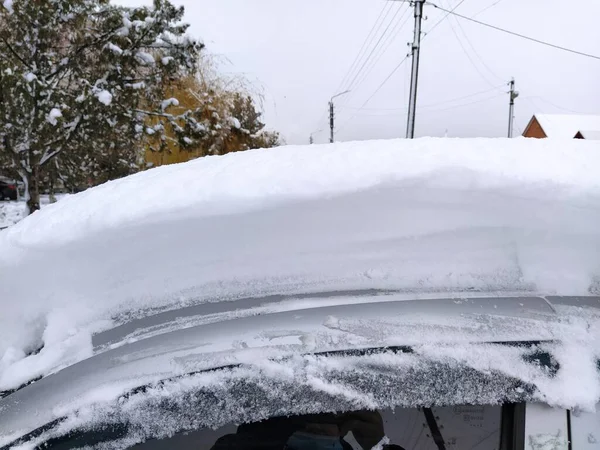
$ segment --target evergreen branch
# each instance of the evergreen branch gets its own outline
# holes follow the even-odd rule
[[[12,54],[24,65],[28,68],[28,69],[33,70],[31,66],[15,51],[5,38],[1,37],[3,38],[1,38],[3,42],[7,47]]]
[[[80,127],[83,122],[82,118],[80,115],[77,119],[77,122],[73,128],[72,126],[68,133],[64,138],[55,140],[47,145],[47,149],[41,159],[39,163],[40,166],[44,166],[47,162],[59,154],[64,150],[65,146],[69,144],[72,140],[75,135],[75,133]],[[51,152],[48,151],[62,140],[62,142],[58,149]]]
[[[88,49],[97,45],[104,42],[107,42],[109,37],[112,37],[116,31],[118,31],[121,27],[117,28],[114,28],[107,32],[103,35],[98,38],[94,41],[88,43],[81,46],[76,49],[72,56],[67,56],[69,61],[67,64],[59,66],[55,71],[49,74],[46,78],[48,79],[52,78],[66,68],[70,67],[81,53]]]
[[[134,112],[146,115],[151,116],[161,117],[169,119],[175,119],[180,118],[180,116],[176,117],[171,114],[148,111],[136,109],[133,109]]]

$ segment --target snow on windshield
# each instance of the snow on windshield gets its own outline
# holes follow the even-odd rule
[[[109,444],[106,448],[124,448],[151,438],[165,438],[179,432],[253,422],[279,416],[401,407],[460,405],[497,405],[506,402],[539,401],[560,407],[576,407],[593,412],[600,389],[595,361],[586,354],[586,344],[580,340],[584,351],[560,344],[509,346],[494,344],[466,344],[455,346],[415,346],[411,352],[368,352],[363,355],[295,356],[265,360],[257,351],[247,353],[247,363],[241,366],[197,374],[153,384],[131,393],[125,385],[108,387],[100,386],[89,391],[88,395],[55,408],[55,416],[65,419],[60,425],[29,442],[31,446],[76,430],[83,431],[112,424],[126,425],[127,430],[118,442]],[[9,436],[0,436],[0,446],[21,435],[17,432]],[[576,374],[570,367],[574,362],[582,373]],[[540,361],[545,354],[549,355],[548,363]]]
[[[596,143],[581,140],[421,139],[347,143],[328,146],[298,146],[205,158],[184,164],[154,169],[71,196],[31,216],[0,234],[0,391],[40,377],[93,355],[92,334],[153,311],[268,294],[357,289],[397,289],[410,293],[502,292],[507,291],[584,295],[598,291],[600,271],[600,152]]]

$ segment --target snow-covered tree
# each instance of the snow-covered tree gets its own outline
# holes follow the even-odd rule
[[[203,129],[202,133],[187,133],[187,137],[194,134],[194,138],[184,137],[182,141],[171,139],[166,149],[161,149],[162,140],[150,137],[147,141],[146,159],[150,166],[182,162],[208,155],[222,155],[227,153],[259,148],[268,148],[281,145],[282,140],[278,132],[266,131],[255,96],[250,95],[242,83],[232,83],[230,79],[211,68],[209,61],[204,56],[200,62],[197,76],[191,76],[177,80],[168,86],[165,96],[178,98],[179,106],[169,106],[168,111],[176,115],[191,110],[196,126]]]
[[[269,148],[278,146],[282,144],[282,140],[278,132],[270,131],[265,130],[265,125],[262,121],[262,114],[257,108],[255,102],[251,96],[240,93],[235,93],[233,97],[231,112],[231,116],[235,118],[235,126],[231,138],[233,142],[233,146],[237,145],[242,150],[258,148]]]
[[[183,8],[176,8],[166,0],[154,0],[153,7],[125,8],[112,5],[106,0],[5,0],[0,6],[0,167],[19,175],[25,184],[30,213],[39,209],[40,183],[51,169],[58,178],[84,172],[93,177],[94,172],[117,161],[126,166],[132,163],[131,150],[139,147],[131,144],[145,135],[166,136],[160,141],[165,142],[168,134],[184,140],[183,133],[196,134],[204,132],[190,111],[182,111],[176,116],[166,111],[169,106],[177,104],[177,100],[164,98],[164,84],[194,71],[202,45],[186,36],[187,25],[182,24]]]

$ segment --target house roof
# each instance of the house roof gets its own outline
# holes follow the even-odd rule
[[[596,139],[600,138],[600,115],[579,115],[557,114],[536,114],[535,117],[542,128],[547,137],[552,138],[562,138],[569,139],[574,138],[577,133],[581,132],[586,139]],[[595,137],[587,137],[590,136],[597,136]]]
[[[600,140],[600,130],[583,130],[578,132],[583,136],[584,139],[591,140]]]

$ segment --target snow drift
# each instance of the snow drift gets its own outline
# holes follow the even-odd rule
[[[91,335],[132,319],[183,306],[271,294],[354,289],[393,289],[426,297],[430,293],[493,292],[524,292],[540,294],[586,295],[600,291],[600,149],[597,143],[578,140],[422,139],[289,147],[205,158],[185,164],[158,168],[94,188],[51,205],[0,234],[0,391],[13,388],[36,377],[46,375],[94,354]]]

